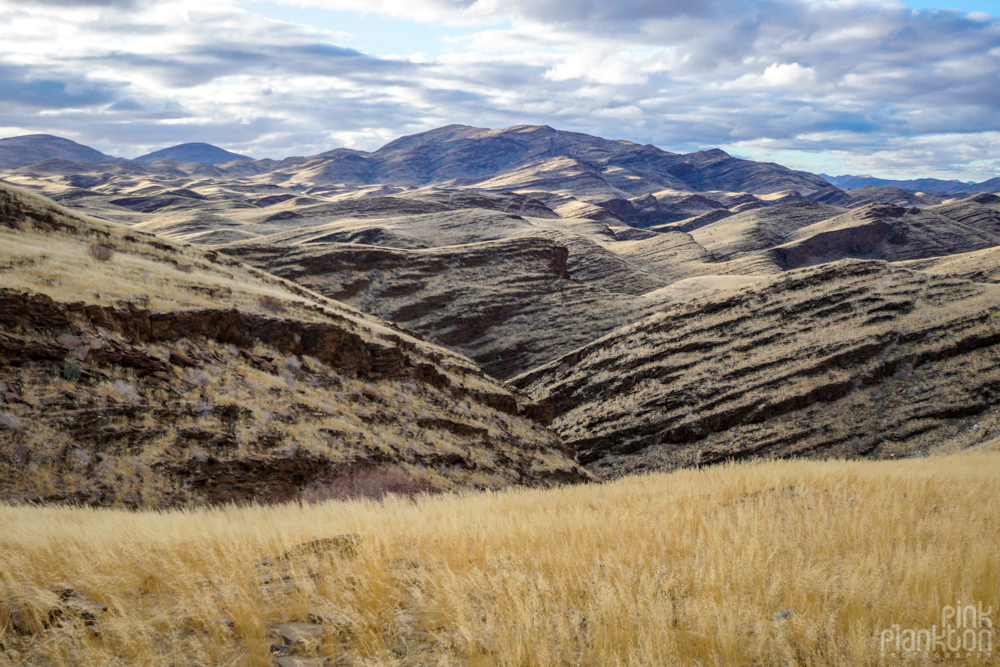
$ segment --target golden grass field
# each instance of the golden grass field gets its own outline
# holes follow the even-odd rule
[[[117,665],[270,665],[268,630],[281,623],[321,616],[328,633],[311,651],[341,665],[893,665],[881,656],[878,633],[892,625],[925,629],[940,621],[940,608],[958,601],[997,608],[1000,589],[1000,448],[993,444],[956,454],[895,461],[769,461],[686,470],[552,490],[522,490],[315,504],[136,513],[115,510],[0,506],[0,594],[42,606],[51,586],[70,586],[109,606],[91,627],[70,621],[34,636],[0,633],[1,664]],[[288,583],[262,585],[261,562],[309,541],[349,533],[361,535],[355,555],[304,556],[287,561]],[[998,664],[1000,651],[986,657],[919,658],[906,664]]]

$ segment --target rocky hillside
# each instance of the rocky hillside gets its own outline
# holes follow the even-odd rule
[[[514,384],[555,408],[554,426],[588,467],[604,476],[762,456],[803,457],[851,456],[888,458],[929,452],[950,437],[967,432],[980,437],[979,419],[1000,404],[1000,287],[946,276],[933,276],[881,262],[850,260],[792,272],[760,283],[701,298],[623,328],[514,380]]]
[[[772,255],[783,268],[788,269],[834,261],[845,258],[878,259],[898,261],[963,253],[1000,246],[1000,226],[995,211],[987,210],[994,215],[977,218],[969,217],[962,221],[939,213],[932,209],[905,208],[888,204],[871,204],[799,229],[788,235],[786,242],[774,248]]]
[[[419,250],[373,247],[354,244],[314,243],[290,246],[247,244],[225,248],[235,257],[338,300],[342,300],[472,357],[495,377],[504,378],[525,371],[584,344],[616,328],[653,312],[660,300],[622,291],[617,269],[640,285],[642,276],[599,255],[599,248],[583,253],[537,234],[510,239]],[[582,260],[568,270],[569,253]],[[648,278],[647,290],[665,284]]]
[[[0,194],[0,393],[0,499],[155,507],[224,502],[271,501],[360,493],[553,484],[587,479],[546,426],[552,413],[493,380],[468,359],[317,294],[223,256],[167,242],[146,233],[80,216],[25,192],[3,187]]]

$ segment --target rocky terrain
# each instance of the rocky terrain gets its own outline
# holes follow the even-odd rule
[[[669,309],[609,335],[513,380],[513,384],[556,409],[555,428],[593,471],[603,476],[761,456],[866,457],[888,458],[926,452],[960,431],[979,429],[977,422],[1000,402],[1000,287],[949,277],[931,276],[883,262],[849,260],[797,271]]]
[[[212,252],[206,253],[117,225],[87,219],[19,190],[0,188],[0,285],[0,499],[159,508],[202,503],[269,501],[336,496],[350,479],[371,492],[500,487],[511,484],[547,485],[588,479],[546,427],[552,413],[487,376],[470,360],[341,304]]]
[[[713,150],[687,155],[530,125],[497,130],[450,126],[393,141],[373,153],[341,149],[309,157],[257,161],[207,145],[185,144],[133,160],[119,160],[50,136],[2,140],[41,160],[26,164],[0,142],[1,178],[59,202],[52,205],[10,189],[0,287],[12,313],[4,327],[7,357],[33,350],[29,365],[7,363],[2,396],[11,395],[6,470],[37,498],[163,504],[240,499],[253,488],[265,498],[301,497],[356,469],[381,466],[415,488],[493,487],[586,479],[574,455],[600,476],[764,454],[887,456],[927,451],[993,405],[991,285],[1000,277],[1000,197],[987,193],[914,192],[891,184],[837,182]],[[108,468],[133,470],[147,490],[112,496],[94,486],[98,465],[108,488]],[[919,389],[904,383],[909,408],[885,408],[900,373],[920,380]],[[298,462],[291,486],[276,483],[288,473],[264,473],[276,458]],[[115,259],[103,263],[85,252],[109,233]],[[115,443],[107,464],[90,453],[103,432]],[[216,478],[243,480],[214,492],[203,486]],[[28,453],[45,474],[25,476]],[[115,409],[93,422],[79,413]],[[75,491],[54,493],[50,478]]]
[[[345,301],[469,355],[496,377],[504,378],[526,370],[656,310],[660,299],[603,288],[594,281],[573,281],[567,269],[568,248],[543,237],[527,236],[507,240],[482,242],[454,247],[411,250],[328,243],[289,246],[243,245],[226,250],[234,256],[328,296]]]

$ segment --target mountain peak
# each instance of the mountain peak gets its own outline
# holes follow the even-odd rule
[[[252,161],[253,158],[228,151],[207,143],[186,143],[156,151],[136,158],[135,162],[150,163],[160,160],[170,160],[178,162],[198,162],[211,165],[238,160]]]

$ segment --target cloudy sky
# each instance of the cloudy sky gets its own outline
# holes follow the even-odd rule
[[[341,146],[372,150],[396,137],[452,123],[489,127],[536,124],[647,143],[680,153],[718,145],[733,154],[830,174],[869,173],[885,177],[931,176],[980,181],[1000,174],[1000,4],[997,0],[231,0],[0,0],[0,137],[42,132],[61,135],[125,158],[187,141],[204,141],[256,157],[306,156]]]

